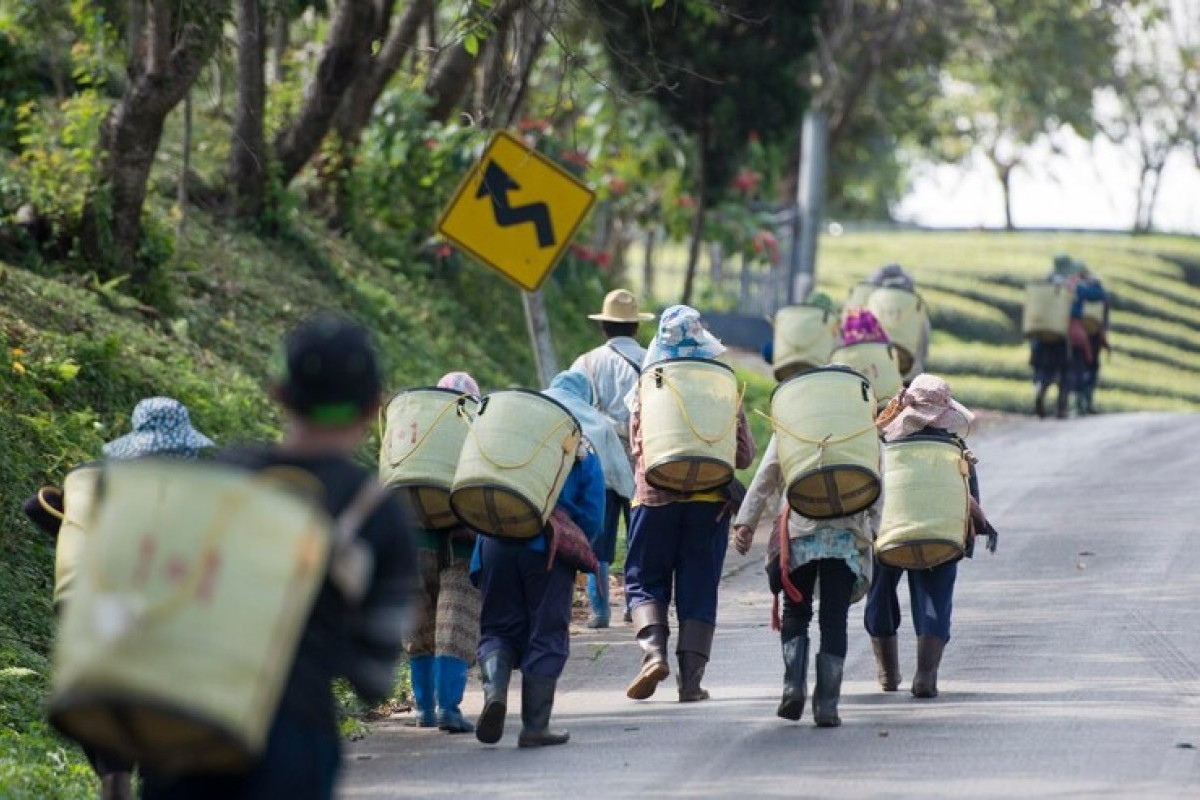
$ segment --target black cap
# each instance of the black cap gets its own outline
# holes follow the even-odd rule
[[[382,387],[377,357],[368,331],[353,321],[334,313],[323,313],[307,320],[289,334],[284,341],[284,364],[279,380],[281,400],[288,408],[314,423],[326,426],[340,426],[355,422],[377,402]]]

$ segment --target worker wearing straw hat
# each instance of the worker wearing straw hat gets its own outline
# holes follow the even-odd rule
[[[616,289],[606,294],[601,312],[588,315],[589,320],[598,321],[606,339],[605,343],[578,357],[570,370],[584,374],[590,383],[593,406],[609,421],[619,438],[632,468],[629,431],[629,411],[624,401],[636,385],[646,352],[635,338],[640,324],[654,319],[655,315],[640,311],[636,297],[627,289]],[[593,614],[586,625],[593,628],[608,627],[610,616],[607,579],[609,565],[616,559],[616,541],[620,517],[624,517],[628,529],[632,492],[630,487],[610,481],[606,485],[606,501],[604,531],[596,546],[596,555],[601,564],[599,580],[593,575],[588,575],[588,594]],[[607,477],[622,472],[610,464],[603,465]],[[625,614],[628,622],[628,605]]]

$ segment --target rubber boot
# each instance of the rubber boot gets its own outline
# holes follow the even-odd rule
[[[543,678],[524,674],[522,681],[522,705],[521,710],[522,728],[517,745],[522,748],[530,748],[566,744],[570,737],[568,731],[550,731],[549,723],[553,707],[557,680],[553,678]]]
[[[1088,415],[1088,400],[1086,390],[1081,390],[1076,393],[1075,400],[1076,412],[1077,416],[1082,417]]]
[[[642,664],[639,673],[628,687],[626,693],[630,699],[641,700],[647,699],[653,695],[659,683],[667,678],[670,673],[667,656],[667,644],[669,636],[669,630],[665,605],[654,602],[640,604],[633,609],[632,614],[634,625],[637,630],[637,641],[643,652]]]
[[[107,774],[101,777],[101,791],[100,796],[101,800],[133,800],[131,772],[122,771]]]
[[[512,673],[512,657],[507,651],[500,649],[488,654],[480,663],[484,689],[484,707],[478,720],[475,733],[478,740],[486,744],[494,744],[502,738],[507,708],[507,696]]]
[[[897,691],[902,680],[899,669],[897,636],[893,635],[886,637],[870,637],[877,667],[877,677],[883,691],[888,692]]]
[[[437,726],[436,703],[435,657],[431,655],[410,656],[410,671],[413,699],[417,714],[417,727],[430,728]]]
[[[793,635],[781,642],[782,654],[785,667],[783,692],[781,701],[777,710],[777,716],[797,722],[802,716],[807,695],[807,680],[809,641],[807,635]]]
[[[1057,419],[1067,419],[1069,415],[1069,405],[1070,393],[1062,389],[1060,389],[1057,399]]]
[[[680,702],[695,702],[709,699],[709,692],[701,687],[701,683],[710,654],[715,627],[713,625],[695,620],[685,620],[680,623],[679,640],[676,653],[679,665],[678,686],[678,698]]]
[[[462,714],[459,707],[466,687],[469,666],[467,662],[454,656],[438,655],[436,661],[437,724],[440,730],[451,733],[468,733],[473,731],[474,727]]]
[[[599,565],[600,581],[594,573],[587,574],[587,593],[592,612],[592,614],[585,626],[591,629],[599,629],[608,628],[610,624],[610,609],[608,592],[609,580],[609,566],[606,562]]]
[[[816,656],[816,680],[813,698],[813,710],[816,726],[822,728],[838,727],[841,723],[838,713],[838,705],[843,675],[844,657],[819,652]]]
[[[945,640],[932,636],[919,636],[917,648],[917,668],[911,690],[914,697],[928,699],[938,697],[937,674],[945,645]]]
[[[1049,383],[1036,383],[1035,408],[1035,413],[1038,418],[1044,418],[1046,414],[1045,402],[1049,387]]]

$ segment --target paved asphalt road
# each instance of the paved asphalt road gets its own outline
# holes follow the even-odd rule
[[[1059,422],[1009,422],[975,437],[985,506],[1002,536],[998,555],[983,553],[960,567],[953,640],[945,652],[937,701],[915,701],[907,691],[884,695],[877,686],[860,603],[851,610],[851,638],[838,730],[817,730],[808,715],[798,724],[774,717],[782,673],[777,639],[769,627],[770,600],[761,572],[763,535],[749,556],[730,555],[722,591],[720,622],[706,684],[714,696],[708,703],[679,705],[671,679],[650,702],[632,702],[622,693],[639,660],[630,627],[619,623],[607,632],[576,632],[554,720],[573,734],[569,745],[535,751],[516,749],[519,715],[512,711],[500,745],[411,728],[411,715],[399,715],[350,748],[341,790],[344,798],[431,797],[920,797],[1200,798],[1200,437],[1200,416],[1120,415]],[[915,643],[907,626],[901,637],[903,675],[912,676]],[[465,711],[478,714],[481,692],[469,688]]]

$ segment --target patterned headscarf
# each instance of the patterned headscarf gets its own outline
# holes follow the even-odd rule
[[[643,369],[663,360],[681,358],[714,359],[724,353],[726,348],[719,340],[703,327],[700,321],[700,313],[694,308],[684,305],[676,305],[665,310],[660,319],[659,329],[648,350],[643,365]]]
[[[214,446],[214,442],[192,427],[187,407],[179,401],[168,397],[154,397],[141,400],[135,407],[132,416],[132,432],[103,446],[103,453],[107,458],[115,460],[128,460],[151,455],[166,455],[193,458],[198,455],[199,450]]]
[[[450,389],[477,398],[481,396],[480,388],[475,380],[468,373],[461,371],[446,373],[437,383],[437,388]]]
[[[841,328],[842,345],[848,345],[869,342],[881,343],[885,344],[889,342],[888,336],[876,317],[869,309],[855,309],[848,312]]]
[[[961,435],[966,435],[976,415],[952,398],[949,383],[937,376],[925,373],[916,377],[909,386],[892,399],[876,421],[886,440],[890,441],[910,435],[929,427],[938,428]]]

